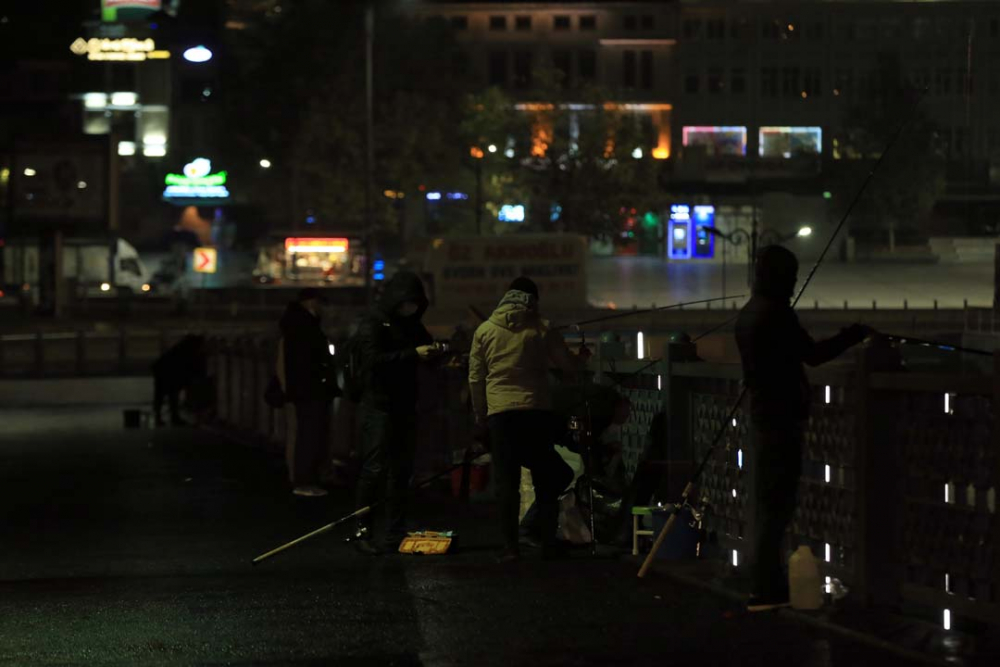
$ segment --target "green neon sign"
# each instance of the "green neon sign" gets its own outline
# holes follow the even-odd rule
[[[194,186],[217,186],[226,184],[228,175],[225,170],[220,172],[199,177],[192,177],[179,174],[167,174],[165,178],[165,185],[171,185]]]

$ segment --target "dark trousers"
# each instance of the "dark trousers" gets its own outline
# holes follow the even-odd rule
[[[555,541],[558,522],[558,499],[573,477],[572,471],[553,448],[553,418],[551,412],[536,410],[502,412],[488,417],[488,424],[500,511],[501,534],[505,548],[516,549],[518,544],[518,520],[520,501],[520,471],[523,466],[531,471],[536,496],[538,529],[543,545],[550,545]]]
[[[172,382],[162,375],[158,374],[154,376],[154,399],[153,406],[154,416],[157,423],[162,423],[161,413],[164,399],[168,400],[171,421],[176,423],[180,420],[179,411],[179,394],[182,388],[176,382]]]
[[[326,400],[297,401],[294,405],[296,421],[296,430],[293,454],[290,461],[291,467],[291,479],[294,486],[312,486],[318,483],[320,470],[324,462],[328,446],[330,417],[330,401]]]
[[[755,560],[752,570],[752,593],[763,598],[782,598],[788,594],[788,581],[782,565],[782,557],[785,532],[794,514],[802,463],[802,446],[803,434],[801,425],[792,425],[776,428],[755,426],[756,462],[754,466],[755,495],[757,514],[754,545]]]
[[[394,546],[406,536],[405,511],[406,497],[413,472],[416,443],[416,413],[393,413],[362,403],[359,407],[362,465],[356,493],[356,508],[369,506],[384,499],[386,523],[385,542]],[[371,529],[370,514],[358,520],[358,528]]]

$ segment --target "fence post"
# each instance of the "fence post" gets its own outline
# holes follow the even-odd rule
[[[854,410],[856,415],[855,478],[855,580],[852,587],[862,605],[894,606],[900,598],[902,581],[898,534],[901,524],[903,489],[899,469],[900,453],[895,445],[896,424],[900,414],[899,396],[887,391],[875,391],[872,386],[872,374],[901,370],[901,353],[887,345],[874,344],[857,351]]]

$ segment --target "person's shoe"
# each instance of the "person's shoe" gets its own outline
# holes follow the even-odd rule
[[[520,558],[520,553],[519,549],[513,548],[504,548],[496,557],[496,563],[502,565],[517,562]]]
[[[328,492],[320,487],[309,485],[311,486],[301,486],[293,488],[293,494],[302,497],[322,497],[328,495]]]
[[[521,535],[518,540],[519,546],[524,547],[528,547],[534,549],[539,549],[543,546],[540,540],[533,536],[529,535]]]
[[[751,595],[747,603],[747,611],[751,613],[770,611],[786,607],[790,607],[790,601],[787,595],[763,596]]]

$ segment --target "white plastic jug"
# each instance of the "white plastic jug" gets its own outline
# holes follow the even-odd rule
[[[819,568],[819,563],[809,547],[801,544],[789,559],[789,579],[790,601],[793,608],[803,610],[815,610],[820,608],[823,602],[822,591],[822,581]]]

